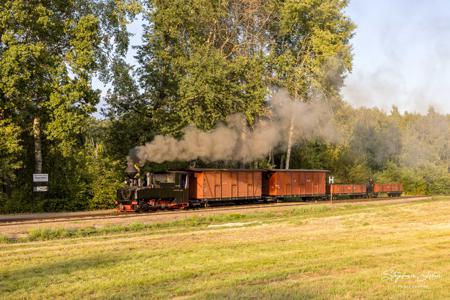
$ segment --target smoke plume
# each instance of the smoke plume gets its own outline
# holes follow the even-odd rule
[[[177,139],[171,136],[158,135],[150,142],[142,146],[135,147],[130,153],[131,159],[141,164],[148,162],[161,163],[167,161],[188,161],[198,159],[205,161],[233,161],[248,162],[266,157],[274,148],[286,149],[288,141],[288,132],[292,125],[292,139],[293,145],[300,140],[321,137],[327,140],[334,140],[336,135],[330,123],[332,115],[330,111],[322,102],[318,100],[306,103],[293,100],[286,91],[278,91],[270,100],[270,114],[256,122],[250,127],[242,114],[232,114],[210,131],[203,131],[190,125],[184,129],[182,139]]]

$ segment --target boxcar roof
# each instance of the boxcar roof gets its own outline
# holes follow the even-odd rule
[[[265,171],[276,172],[288,172],[293,171],[310,172],[331,172],[330,170],[318,169],[268,169]]]
[[[287,172],[291,171],[312,172],[332,172],[328,170],[318,169],[247,169],[229,168],[231,169],[223,168],[191,168],[189,169],[184,170],[187,171],[199,172],[214,171],[224,171],[245,172],[249,172],[253,171],[253,172],[257,171],[264,172]]]
[[[234,171],[247,172],[254,171],[252,172],[259,171],[266,171],[263,169],[247,169],[229,168],[231,169],[223,168],[189,168],[191,169],[187,169],[187,171],[201,172],[206,171]]]
[[[184,174],[188,173],[188,170],[166,170],[168,171],[164,171],[150,172],[153,174],[159,174],[174,173],[184,173]]]

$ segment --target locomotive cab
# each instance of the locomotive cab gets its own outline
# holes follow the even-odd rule
[[[143,177],[139,176],[139,173],[135,173],[133,177],[129,176],[126,181],[126,186],[118,190],[117,196],[118,207],[119,211],[132,211],[136,212],[147,211],[153,211],[159,209],[167,209],[184,208],[189,205],[189,173],[182,171],[170,171],[161,173],[148,173]],[[128,176],[131,173],[127,172]]]

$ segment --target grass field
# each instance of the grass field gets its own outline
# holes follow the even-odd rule
[[[450,197],[437,197],[432,200],[403,204],[330,206],[326,205],[307,206],[280,211],[262,212],[247,214],[229,214],[156,224],[135,224],[124,226],[70,230],[42,230],[30,232],[28,236],[18,240],[0,237],[0,299],[27,298],[53,299],[58,298],[139,298],[214,299],[218,298],[271,299],[354,299],[450,299]]]

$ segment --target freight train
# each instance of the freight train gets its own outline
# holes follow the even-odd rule
[[[138,170],[130,163],[126,170],[127,175],[126,186],[117,191],[117,207],[119,211],[130,212],[138,212],[153,211],[163,209],[177,209],[201,207],[212,205],[265,202],[321,200],[333,198],[373,198],[381,194],[386,194],[391,197],[399,197],[403,191],[403,186],[399,183],[381,184],[375,183],[371,180],[366,184],[328,184],[329,170],[300,169],[283,170],[279,169],[256,170],[250,169],[207,169],[197,168],[157,173],[147,173],[143,177],[138,174]]]

